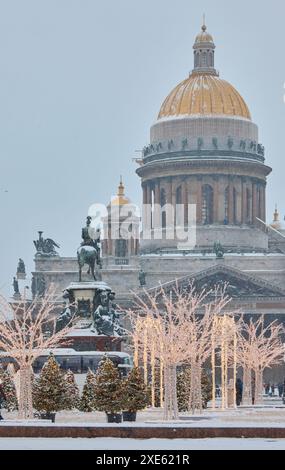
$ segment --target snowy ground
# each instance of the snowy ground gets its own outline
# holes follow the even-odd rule
[[[213,450],[227,449],[248,450],[252,449],[267,450],[285,450],[285,439],[199,439],[195,440],[189,439],[147,439],[143,440],[137,439],[95,438],[88,439],[73,438],[0,438],[0,450],[8,449],[42,449],[123,450],[131,449],[142,450],[148,449],[153,450],[202,450],[206,449]],[[194,416],[187,414],[180,414],[180,421],[164,423],[162,419],[162,409],[151,409],[138,413],[137,423],[123,423],[119,426],[147,426],[151,427],[160,426],[173,426],[177,428],[181,426],[198,427],[274,427],[285,428],[285,407],[280,400],[266,400],[264,407],[240,408],[223,412],[219,410],[214,412],[210,409],[204,411],[202,415],[198,414]],[[74,411],[57,413],[55,426],[94,426],[98,427],[105,426],[118,426],[113,424],[107,424],[105,414],[96,412],[92,413],[83,413]],[[51,421],[33,420],[29,423],[17,420],[17,414],[3,411],[4,421],[0,422],[0,426],[14,425],[51,426]]]
[[[241,407],[235,410],[230,410],[224,411],[218,410],[214,412],[210,409],[205,410],[202,414],[190,415],[186,413],[181,413],[179,421],[167,423],[163,422],[163,413],[161,409],[149,409],[138,414],[136,423],[122,423],[123,426],[173,426],[177,427],[181,426],[210,427],[285,427],[285,407],[280,400],[267,400],[265,406],[261,407],[258,406],[249,408]],[[55,426],[65,425],[66,426],[115,426],[112,424],[107,425],[105,414],[97,412],[85,413],[75,411],[65,412],[56,413],[56,421]],[[5,419],[0,422],[0,426],[11,425],[50,425],[51,421],[33,420],[30,423],[18,421],[16,413],[8,413],[2,410],[2,414]]]
[[[172,440],[164,439],[151,439],[147,440],[129,439],[100,438],[92,439],[71,439],[51,438],[47,439],[41,438],[0,438],[0,450],[106,450],[168,450],[182,450],[186,451],[197,450],[285,450],[285,439],[277,440],[253,439],[203,439],[199,440],[183,439]]]

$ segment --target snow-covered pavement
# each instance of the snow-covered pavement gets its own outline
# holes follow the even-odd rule
[[[171,440],[165,439],[149,439],[145,440],[131,439],[98,438],[94,439],[51,438],[47,439],[41,438],[0,438],[0,450],[107,450],[182,450],[271,450],[285,450],[285,439],[278,440],[254,439],[202,439],[198,440],[184,439]]]

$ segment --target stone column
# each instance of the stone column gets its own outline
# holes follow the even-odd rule
[[[214,176],[213,178],[214,182],[213,187],[213,224],[218,224],[219,222],[219,202],[220,196],[219,192],[220,186],[220,177],[218,176]]]
[[[253,222],[252,213],[253,215],[253,190],[251,182],[250,184],[247,184],[247,188],[249,192],[249,221],[251,225]]]
[[[230,177],[229,184],[229,206],[228,210],[229,214],[229,224],[232,225],[233,225],[234,221],[233,206],[233,192],[234,186],[233,181],[233,177]]]
[[[187,183],[188,182],[184,181],[182,183],[182,202],[184,209],[183,213],[184,217],[184,225],[187,226],[188,222],[188,198],[187,187]]]
[[[256,217],[257,215],[257,189],[256,184],[254,181],[252,184],[252,221],[253,225],[256,225],[257,223]]]
[[[167,181],[166,186],[166,203],[168,204],[172,204],[172,180],[170,177]]]
[[[262,195],[261,206],[262,204],[262,219],[265,223],[266,221],[266,184],[264,183],[262,187],[261,193]]]
[[[236,206],[237,224],[241,224],[242,222],[243,203],[243,186],[241,178],[238,178],[238,181],[236,185],[236,193],[237,197]]]
[[[246,182],[246,178],[242,177],[241,179],[242,191],[242,205],[241,222],[242,224],[246,224],[247,222],[247,201]]]
[[[154,190],[154,213],[153,211],[154,221],[153,226],[155,229],[159,229],[161,226],[161,217],[160,190],[160,184],[159,180],[157,180],[155,181]]]
[[[202,223],[202,190],[203,182],[202,178],[198,178],[196,185],[196,190],[197,216],[197,224],[201,225]]]
[[[220,176],[219,178],[218,187],[218,200],[217,198],[218,207],[217,212],[218,210],[218,223],[223,225],[224,224],[225,216],[225,191],[228,185],[228,183],[224,176]]]
[[[142,184],[143,198],[143,203],[144,205],[147,204],[147,188],[145,183]]]
[[[146,203],[144,207],[143,208],[143,221],[144,219],[143,226],[143,231],[146,231],[151,229],[151,189],[150,182],[146,182],[148,183],[145,183],[145,199]]]

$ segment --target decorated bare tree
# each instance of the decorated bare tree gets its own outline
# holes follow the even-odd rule
[[[219,315],[229,302],[229,298],[225,295],[224,288],[211,293],[207,292],[197,293],[192,283],[181,290],[178,285],[169,291],[162,287],[154,291],[149,292],[145,291],[142,296],[136,298],[136,308],[129,312],[133,327],[132,334],[135,351],[135,358],[137,363],[139,352],[145,359],[147,355],[147,349],[145,339],[145,335],[149,336],[150,355],[154,355],[163,365],[164,377],[164,420],[178,419],[177,388],[177,367],[186,363],[190,363],[192,376],[191,381],[190,400],[192,409],[202,408],[201,387],[201,367],[209,356],[211,349],[211,331],[214,315]]]
[[[51,289],[41,298],[36,298],[31,302],[25,301],[14,304],[9,304],[1,295],[0,300],[0,350],[6,352],[7,356],[15,360],[19,368],[20,381],[19,416],[22,419],[28,419],[33,417],[32,392],[32,366],[36,358],[43,354],[48,349],[53,348],[63,341],[72,328],[71,322],[64,328],[60,331],[56,331],[56,315],[54,311],[54,304],[55,298],[53,289]]]
[[[239,339],[239,343],[238,354],[240,363],[243,367],[244,391],[243,403],[248,404],[253,393],[254,404],[262,403],[263,379],[264,370],[273,366],[281,362],[284,356],[284,347],[281,336],[284,331],[283,325],[275,321],[265,326],[264,320],[264,316],[260,316],[256,320],[250,319],[249,323],[243,322],[243,327]]]

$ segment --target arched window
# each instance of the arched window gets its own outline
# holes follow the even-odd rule
[[[207,54],[208,53],[204,52],[202,54],[202,62],[201,66],[204,67],[208,66],[207,65]]]
[[[127,255],[127,240],[122,238],[118,239],[117,238],[115,245],[115,256],[119,258],[125,258]]]
[[[229,188],[228,186],[225,190],[224,195],[224,223],[226,226],[229,222]]]
[[[214,57],[213,59],[214,55],[213,52],[210,52],[209,57],[210,64],[209,64],[212,68],[214,65]]]
[[[204,225],[208,225],[213,223],[213,188],[209,185],[203,185],[202,190],[202,222]]]
[[[176,204],[182,204],[182,190],[181,186],[179,186],[176,191]]]
[[[166,202],[166,194],[165,189],[161,189],[160,194],[160,204],[162,209],[161,216],[161,222],[162,228],[165,228],[166,226],[166,212],[165,208]]]

